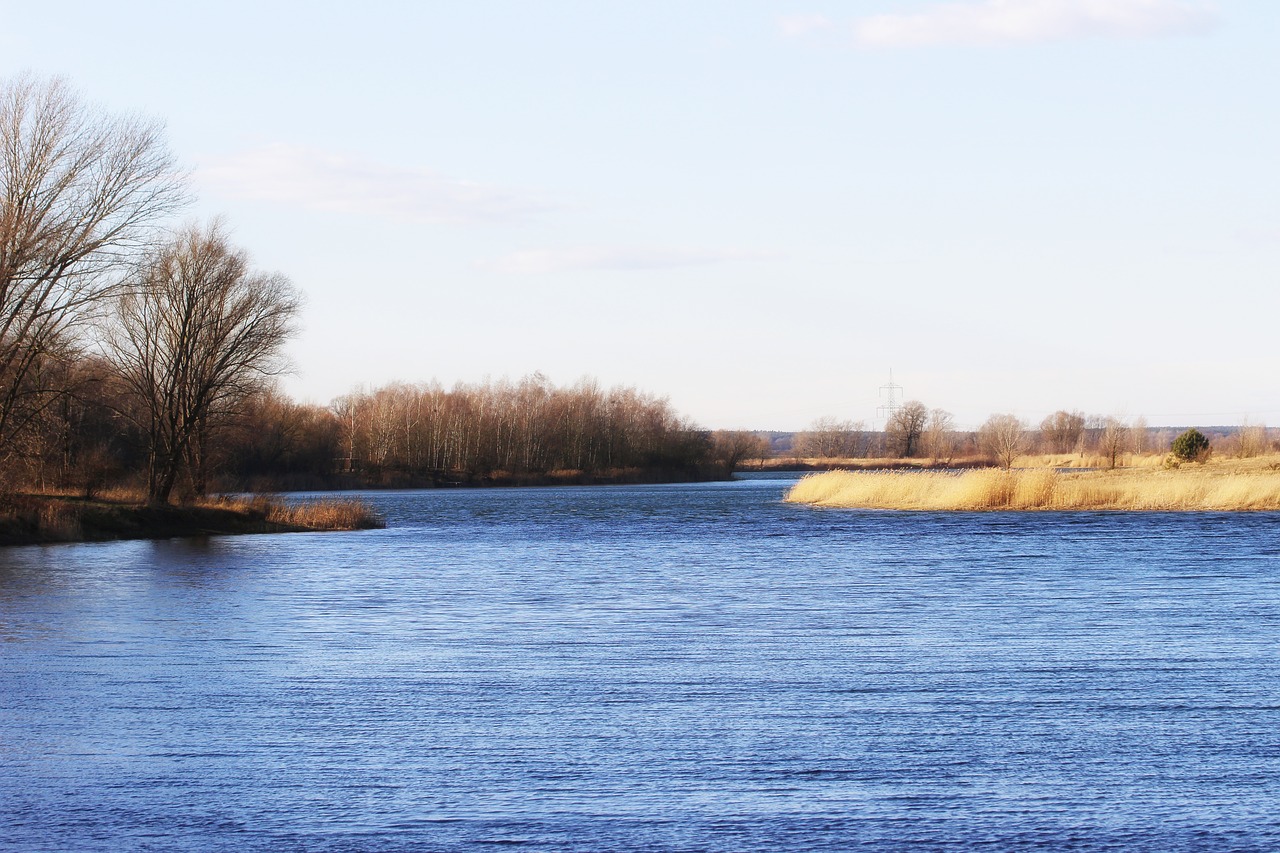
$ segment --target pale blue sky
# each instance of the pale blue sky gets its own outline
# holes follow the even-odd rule
[[[174,152],[194,170],[198,217],[221,214],[261,267],[285,272],[308,296],[303,332],[290,349],[298,370],[286,390],[321,404],[359,384],[438,379],[446,384],[541,371],[562,384],[586,375],[669,395],[676,408],[707,427],[797,429],[824,415],[873,421],[889,368],[908,396],[953,411],[965,426],[1004,410],[1035,420],[1060,407],[1174,423],[1280,422],[1276,330],[1280,292],[1280,4],[1264,0],[1080,0],[647,2],[284,3],[0,3],[0,74],[61,74],[105,107],[164,118]]]

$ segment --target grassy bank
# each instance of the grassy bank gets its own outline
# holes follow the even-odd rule
[[[1183,466],[1170,470],[1150,467],[1095,471],[1058,472],[1052,469],[972,470],[959,473],[927,472],[828,472],[805,477],[787,494],[786,501],[826,507],[940,511],[1035,510],[1192,511],[1237,511],[1280,510],[1280,456]]]
[[[157,539],[191,536],[368,529],[385,527],[383,520],[364,504],[351,500],[329,500],[292,504],[273,498],[213,498],[196,503],[172,506],[151,505],[127,495],[88,499],[67,496],[23,494],[0,498],[0,545],[14,545],[133,539]]]

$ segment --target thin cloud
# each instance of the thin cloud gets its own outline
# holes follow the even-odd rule
[[[789,38],[803,37],[812,33],[832,29],[836,24],[829,18],[822,15],[795,15],[791,16],[784,16],[778,19],[778,27],[782,34]]]
[[[522,192],[446,177],[429,171],[399,168],[305,147],[274,143],[198,169],[197,176],[211,187],[237,197],[299,206],[312,211],[354,214],[430,223],[504,223],[524,221],[551,207],[544,201]]]
[[[1201,1],[1183,0],[985,0],[976,2],[938,4],[915,14],[884,14],[859,19],[854,26],[856,43],[869,47],[890,48],[956,44],[1003,44],[1036,43],[1086,38],[1142,38],[1205,33],[1217,23],[1216,6]]]
[[[532,275],[576,271],[636,271],[670,269],[708,265],[739,260],[761,259],[767,257],[765,253],[728,249],[702,249],[666,247],[585,246],[556,249],[536,249],[515,252],[502,259],[481,263],[482,268],[513,275]]]

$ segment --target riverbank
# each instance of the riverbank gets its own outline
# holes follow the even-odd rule
[[[0,498],[0,546],[224,535],[369,529],[384,527],[386,523],[364,504],[350,500],[331,500],[294,504],[263,497],[246,499],[220,498],[184,505],[153,505],[133,499],[85,498],[58,495],[22,494]]]
[[[1049,469],[973,470],[957,473],[929,472],[861,472],[835,471],[811,475],[800,481],[786,496],[786,501],[823,507],[931,511],[1050,510],[1165,511],[1243,511],[1280,510],[1280,457],[1273,456],[1244,460],[1223,460],[1168,469],[1144,468],[1066,472]]]

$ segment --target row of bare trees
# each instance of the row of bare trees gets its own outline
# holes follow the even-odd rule
[[[335,401],[334,408],[340,427],[344,469],[360,472],[401,472],[439,477],[542,474],[554,471],[615,472],[623,469],[688,470],[708,462],[709,438],[675,413],[666,400],[629,388],[604,389],[590,379],[567,387],[556,387],[539,373],[517,382],[502,381],[445,388],[437,384],[396,384],[369,391],[356,391]]]
[[[1127,454],[1139,454],[1155,450],[1167,451],[1176,431],[1151,429],[1143,416],[1130,420],[1115,416],[1087,415],[1079,411],[1060,410],[1044,418],[1037,428],[1013,414],[994,414],[974,432],[957,431],[952,414],[942,409],[931,409],[918,401],[907,401],[890,416],[882,432],[870,431],[860,422],[821,418],[794,438],[793,455],[806,458],[924,458],[936,463],[949,463],[956,457],[986,456],[1007,467],[1020,455],[1031,453],[1088,455],[1097,457],[1102,465],[1115,468]],[[1247,423],[1216,437],[1215,447],[1227,455],[1246,457],[1267,453],[1276,445],[1265,425]]]
[[[869,431],[863,421],[843,421],[828,417],[818,419],[805,431],[796,434],[792,449],[796,456],[810,458],[850,458],[879,457],[904,458],[925,457],[937,462],[948,463],[964,449],[965,435],[956,429],[953,415],[942,408],[930,409],[918,401],[909,401],[892,414],[883,432]]]

